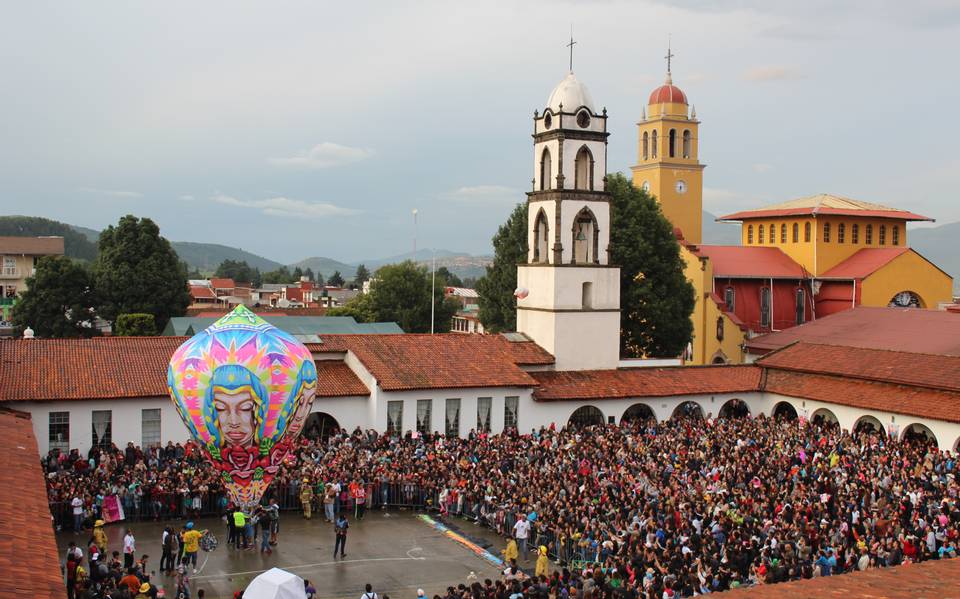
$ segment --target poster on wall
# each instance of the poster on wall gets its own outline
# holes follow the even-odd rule
[[[124,520],[125,516],[122,504],[118,497],[115,495],[109,495],[104,497],[102,505],[103,519],[106,523],[109,523]]]
[[[887,428],[888,436],[892,439],[896,439],[899,435],[900,425],[896,423],[888,423]]]

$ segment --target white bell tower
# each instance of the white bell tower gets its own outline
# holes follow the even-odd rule
[[[518,266],[518,286],[529,292],[517,302],[517,328],[554,355],[556,370],[608,369],[617,367],[619,358],[620,307],[619,268],[609,264],[610,196],[605,190],[607,148],[606,109],[596,114],[588,89],[570,72],[553,91],[542,114],[534,113],[534,167],[533,190],[528,193],[528,261]]]

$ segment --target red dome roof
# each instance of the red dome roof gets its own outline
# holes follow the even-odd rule
[[[687,105],[688,101],[683,91],[671,83],[667,83],[653,90],[649,98],[648,104],[673,103],[677,103]]]

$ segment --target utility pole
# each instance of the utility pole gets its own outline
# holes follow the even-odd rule
[[[417,248],[417,241],[418,225],[417,221],[418,209],[414,208],[412,211],[414,228],[413,243],[413,254],[412,261],[416,264]]]
[[[436,248],[433,249],[432,264],[432,276],[431,299],[431,335],[433,335],[435,331],[434,323],[435,317],[435,304],[436,300],[435,296],[436,270]]]

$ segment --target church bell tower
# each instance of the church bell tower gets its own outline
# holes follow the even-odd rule
[[[571,71],[553,90],[542,113],[534,112],[534,166],[533,189],[528,195],[528,254],[526,263],[518,266],[517,328],[555,356],[557,370],[608,369],[617,367],[619,359],[620,307],[620,268],[609,264],[610,214],[610,196],[606,190],[607,126],[606,108],[597,114],[588,90]]]

